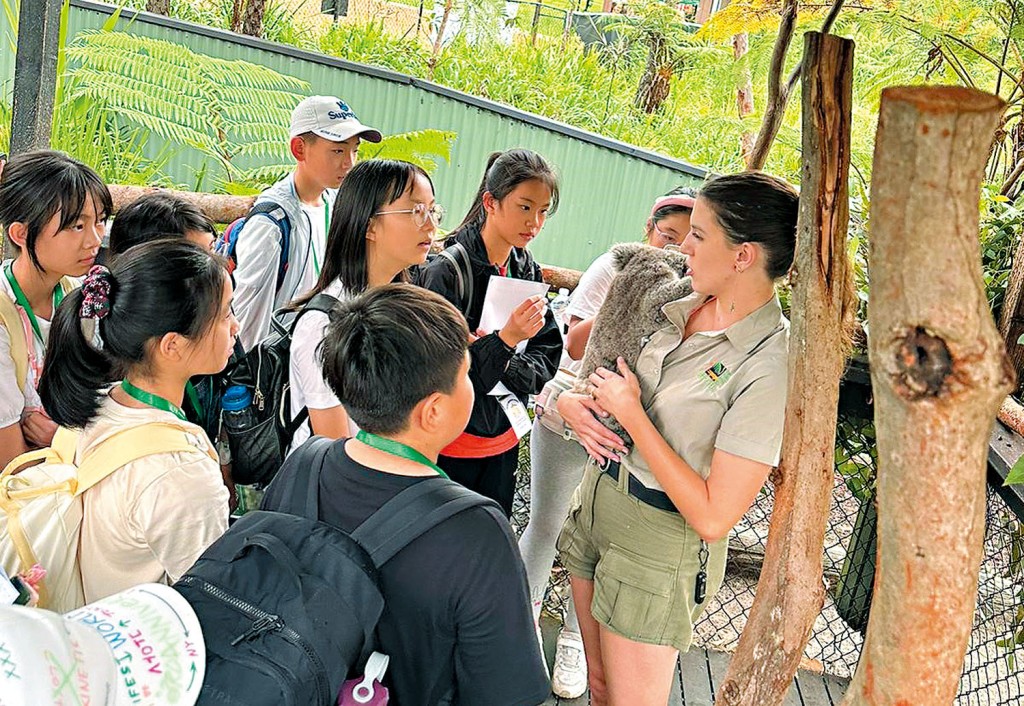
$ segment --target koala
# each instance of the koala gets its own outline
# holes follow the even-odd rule
[[[669,322],[661,310],[662,306],[692,293],[691,279],[684,276],[687,269],[687,258],[676,250],[661,249],[638,243],[619,244],[612,248],[613,261],[616,272],[606,298],[596,317],[585,351],[574,391],[586,394],[590,376],[599,366],[617,371],[617,358],[622,356],[631,369],[635,368],[641,349],[651,335]],[[612,416],[599,420],[606,426],[621,437],[629,449],[633,441]]]

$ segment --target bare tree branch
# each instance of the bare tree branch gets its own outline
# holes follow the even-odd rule
[[[779,31],[773,52],[768,81],[768,97],[761,128],[747,162],[747,169],[752,170],[762,169],[780,128],[791,93],[800,79],[803,64],[802,60],[796,65],[785,83],[782,83],[782,72],[784,68],[785,57],[795,31],[798,6],[797,0],[784,0]],[[830,31],[844,5],[844,0],[835,0],[823,24],[821,32],[826,34]]]
[[[762,124],[746,167],[751,170],[758,170],[763,167],[772,144],[779,130],[788,100],[789,90],[788,85],[784,85],[781,80],[786,54],[791,42],[795,29],[798,4],[797,0],[784,0],[780,25],[773,51],[768,80],[768,95]]]
[[[823,34],[828,34],[833,26],[838,16],[844,5],[843,0],[837,0],[831,7],[829,12],[824,21],[820,32]],[[802,58],[795,67],[789,77],[787,84],[789,92],[792,92],[800,78],[803,69],[804,61]]]

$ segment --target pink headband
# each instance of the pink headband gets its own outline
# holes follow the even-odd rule
[[[651,211],[652,218],[658,210],[667,206],[678,206],[693,210],[695,202],[694,197],[683,195],[669,195],[660,197],[655,201]]]

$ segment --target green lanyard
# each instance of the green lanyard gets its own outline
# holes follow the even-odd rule
[[[13,274],[13,262],[8,262],[4,269],[4,273],[12,289],[17,303],[27,314],[35,336],[38,340],[40,344],[45,344],[38,321],[24,293]],[[54,311],[64,298],[63,289],[59,283],[53,290],[53,305]]]
[[[369,446],[398,457],[422,464],[436,471],[441,477],[448,478],[447,474],[438,466],[418,451],[400,442],[384,438],[360,429],[356,436],[356,439]]]
[[[186,416],[180,407],[159,396],[140,389],[132,385],[127,379],[123,379],[120,385],[126,394],[138,401],[144,404],[154,408],[172,413],[182,421],[187,421]]]
[[[324,224],[325,242],[329,232],[330,214],[330,209],[326,198],[322,194],[321,198],[324,206]],[[311,238],[310,246],[312,250],[315,272],[318,278],[319,277],[321,269],[317,256],[315,246]]]

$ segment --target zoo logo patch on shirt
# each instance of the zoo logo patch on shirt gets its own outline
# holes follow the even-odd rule
[[[722,386],[731,377],[732,373],[726,367],[723,362],[715,362],[699,375],[700,379],[708,389],[715,389]]]

